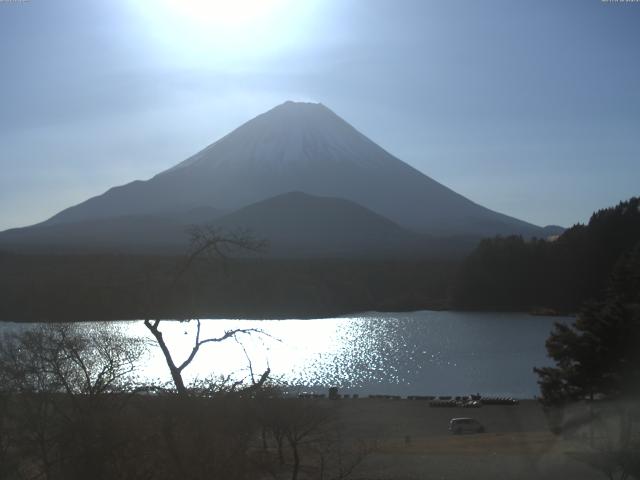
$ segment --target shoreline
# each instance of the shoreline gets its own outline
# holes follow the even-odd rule
[[[576,312],[517,310],[502,310],[498,309],[486,310],[475,310],[450,308],[439,306],[425,307],[427,308],[405,309],[371,310],[339,311],[328,313],[317,313],[291,315],[287,314],[268,313],[259,316],[245,315],[238,313],[223,313],[203,314],[191,316],[165,315],[150,315],[146,317],[155,320],[181,322],[200,319],[204,321],[211,320],[260,321],[319,320],[341,318],[348,318],[380,314],[380,315],[405,314],[424,312],[446,312],[475,314],[524,315],[547,318],[572,318],[578,316]],[[70,319],[66,320],[54,319],[14,319],[0,318],[0,323],[32,324],[79,323],[132,322],[144,320],[144,316],[121,316],[112,318],[104,317],[89,319]]]

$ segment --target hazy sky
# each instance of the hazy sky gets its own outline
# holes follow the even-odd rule
[[[0,229],[39,222],[62,209],[119,184],[148,177],[175,164],[256,115],[288,99],[322,102],[394,155],[469,198],[485,206],[538,224],[570,224],[587,220],[592,211],[640,193],[640,4],[595,0],[415,0],[209,0],[0,0]]]

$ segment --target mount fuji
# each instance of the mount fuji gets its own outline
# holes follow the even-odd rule
[[[390,154],[322,104],[300,103],[288,101],[258,116],[184,161],[146,181],[136,181],[110,189],[106,192],[62,211],[44,222],[31,227],[11,230],[0,234],[0,244],[45,243],[53,231],[58,242],[71,241],[86,227],[108,229],[115,242],[125,244],[131,228],[137,229],[139,240],[144,244],[144,223],[148,221],[154,224],[154,242],[162,242],[162,232],[166,232],[168,242],[176,240],[176,232],[189,223],[220,222],[221,226],[234,223],[224,217],[245,218],[233,212],[284,194],[281,200],[253,210],[261,212],[261,224],[273,232],[283,220],[282,214],[283,203],[304,201],[301,206],[312,205],[310,222],[324,208],[335,212],[336,198],[357,206],[346,210],[355,217],[349,221],[344,214],[334,228],[343,230],[375,222],[374,232],[387,227],[385,238],[399,238],[403,232],[414,241],[416,235],[434,237],[458,236],[473,237],[513,234],[544,237],[550,234],[548,230],[479,205],[441,184]],[[289,220],[290,243],[296,243],[295,222],[288,216]],[[324,229],[331,229],[330,214],[323,214]],[[118,238],[118,225],[127,225],[122,229],[122,238]],[[80,242],[85,245],[92,240],[85,235]],[[396,240],[389,244],[404,244]]]

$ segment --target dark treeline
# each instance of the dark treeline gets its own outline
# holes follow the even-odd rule
[[[223,316],[261,318],[330,316],[343,313],[374,310],[393,311],[446,307],[449,286],[459,264],[453,261],[356,261],[334,260],[276,260],[270,259],[200,260],[177,284],[173,285],[182,257],[127,255],[24,255],[2,254],[0,261],[0,321],[67,321],[154,318],[215,317]]]
[[[586,300],[602,298],[608,281],[617,263],[624,260],[624,256],[640,242],[640,198],[633,198],[614,207],[601,210],[593,214],[587,225],[577,225],[567,230],[554,241],[535,239],[526,242],[522,237],[499,237],[483,240],[462,265],[452,288],[452,303],[455,308],[466,309],[526,310],[551,309],[562,312],[576,312]]]

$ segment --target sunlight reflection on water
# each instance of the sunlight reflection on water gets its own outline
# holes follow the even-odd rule
[[[194,361],[183,373],[188,381],[229,375],[235,379],[247,377],[249,357],[256,376],[270,366],[273,375],[292,386],[292,390],[324,392],[328,386],[338,386],[343,393],[410,395],[460,395],[479,392],[488,395],[508,395],[521,398],[534,396],[539,393],[532,367],[551,364],[545,352],[545,342],[554,322],[563,319],[508,313],[439,312],[424,311],[398,314],[374,313],[346,317],[312,320],[202,320],[201,338],[222,336],[226,330],[238,328],[262,330],[264,334],[241,335],[238,340],[204,345]],[[148,340],[150,348],[141,362],[139,374],[142,379],[165,382],[170,378],[161,352],[142,321],[111,322],[112,328],[120,330],[124,335]],[[162,321],[161,328],[177,364],[185,359],[193,345],[196,322]],[[82,328],[92,328],[92,324],[86,322]]]

